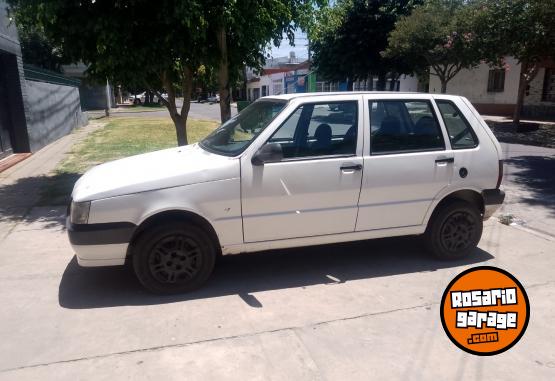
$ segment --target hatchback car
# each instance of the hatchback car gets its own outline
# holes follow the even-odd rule
[[[482,223],[503,203],[501,148],[491,131],[467,99],[457,96],[410,93],[320,93],[292,94],[261,98],[221,126],[199,143],[126,158],[94,167],[81,177],[74,187],[67,223],[69,238],[81,266],[121,265],[131,260],[138,279],[148,290],[161,293],[188,291],[198,287],[209,278],[218,255],[406,235],[422,235],[431,253],[441,259],[461,258],[473,252],[481,237]]]

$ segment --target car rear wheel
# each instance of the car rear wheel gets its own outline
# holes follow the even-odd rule
[[[216,249],[208,234],[202,229],[195,225],[184,222],[173,222],[162,224],[147,230],[141,234],[134,244],[133,263],[134,270],[138,279],[146,289],[154,293],[169,294],[191,291],[200,287],[210,276],[214,267],[216,255]]]
[[[429,250],[439,259],[457,259],[462,258],[470,254],[476,248],[481,237],[483,226],[482,217],[477,207],[470,203],[462,201],[456,201],[444,206],[435,213],[429,223],[425,235],[425,242]]]

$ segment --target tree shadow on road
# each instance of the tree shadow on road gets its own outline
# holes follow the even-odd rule
[[[131,305],[153,305],[219,297],[229,295],[238,295],[248,304],[254,307],[263,307],[250,293],[263,291],[305,287],[310,285],[341,283],[356,280],[420,272],[426,272],[484,262],[494,257],[479,248],[466,259],[454,261],[440,261],[432,258],[423,248],[418,237],[399,237],[393,238],[338,244],[225,256],[220,259],[211,278],[205,286],[199,290],[186,294],[171,296],[159,296],[150,294],[143,290],[129,267],[79,268],[75,258],[67,265],[59,286],[59,305],[71,309],[87,309]]]
[[[506,160],[505,163],[512,166],[514,170],[509,174],[512,182],[525,188],[528,193],[520,198],[518,201],[534,206],[539,206],[550,209],[551,213],[555,215],[555,157],[545,156],[518,156]]]
[[[76,173],[67,173],[65,172],[47,176],[46,175],[21,178],[12,184],[0,185],[0,222],[16,222],[31,223],[39,221],[43,223],[43,228],[52,228],[64,226],[65,222],[65,208],[69,202],[73,185],[81,175]],[[49,206],[44,208],[35,208],[41,206]]]

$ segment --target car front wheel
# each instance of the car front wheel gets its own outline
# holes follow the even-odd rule
[[[207,281],[213,270],[216,256],[216,249],[208,234],[202,229],[195,225],[184,222],[172,222],[158,225],[142,233],[134,244],[133,263],[134,270],[138,279],[146,289],[154,293],[169,294],[191,291],[198,288]]]
[[[444,206],[433,215],[428,225],[425,235],[425,241],[428,248],[438,259],[457,259],[462,258],[470,254],[476,247],[481,238],[483,223],[482,217],[478,209],[475,205],[462,201],[456,201]]]

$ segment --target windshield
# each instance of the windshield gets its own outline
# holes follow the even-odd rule
[[[207,150],[229,156],[234,156],[245,150],[248,146],[268,125],[274,118],[285,106],[287,102],[283,100],[272,100],[264,99],[256,102],[250,105],[241,112],[223,124],[200,142],[201,146]]]

